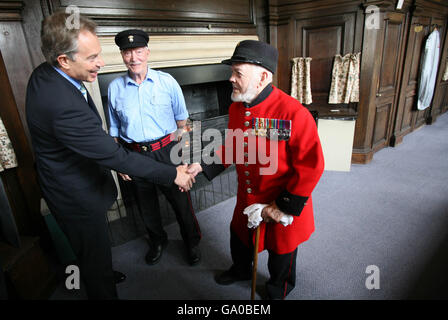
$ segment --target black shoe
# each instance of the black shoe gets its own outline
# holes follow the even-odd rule
[[[115,284],[118,284],[125,281],[126,279],[126,275],[118,271],[113,271],[114,275],[114,278]]]
[[[220,284],[221,285],[229,285],[234,283],[238,281],[244,281],[252,279],[250,274],[240,274],[234,271],[234,269],[230,268],[229,270],[225,271],[219,275],[218,274],[215,278],[216,283]]]
[[[191,266],[193,266],[197,264],[201,261],[201,252],[199,248],[199,246],[194,246],[196,247],[188,248],[188,261]]]
[[[146,263],[150,265],[154,265],[158,263],[160,260],[162,256],[163,251],[167,244],[167,242],[162,243],[164,244],[159,244],[155,246],[151,246],[147,253],[145,257]]]

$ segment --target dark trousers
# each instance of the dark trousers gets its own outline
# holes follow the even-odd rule
[[[269,255],[268,260],[268,269],[270,274],[270,278],[266,284],[266,288],[269,298],[274,299],[283,299],[295,288],[296,274],[296,270],[297,248],[293,252],[285,254],[277,254],[271,251],[268,251]],[[241,241],[235,233],[231,229],[230,247],[231,245],[231,254],[233,262],[233,267],[234,271],[242,275],[248,275],[252,273],[253,256],[254,246],[248,247]]]
[[[181,235],[187,247],[193,247],[198,245],[201,238],[200,228],[195,216],[189,192],[181,192],[176,184],[168,186],[157,185],[141,178],[136,177],[132,177],[133,182],[138,205],[140,211],[148,234],[151,246],[156,246],[167,241],[167,235],[163,227],[158,197],[156,188],[158,187],[172,207],[180,228]],[[142,154],[164,163],[171,164],[170,155],[171,148],[177,143],[174,141],[163,148],[152,152],[142,152]]]
[[[100,212],[91,211],[80,213],[75,216],[63,216],[55,214],[55,217],[60,227],[67,237],[77,258],[75,263],[79,268],[81,278],[85,287],[88,299],[117,299],[117,294],[112,265],[112,256],[106,218],[106,212]]]
[[[0,300],[4,300],[8,299],[8,296],[6,288],[6,283],[2,269],[0,267]],[[0,259],[0,266],[2,262]]]

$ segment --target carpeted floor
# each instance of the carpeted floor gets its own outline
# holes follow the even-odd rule
[[[367,165],[353,165],[350,172],[325,172],[313,194],[315,212],[316,230],[308,242],[301,245],[298,251],[296,288],[286,299],[429,299],[448,298],[448,180],[448,113],[439,117],[436,122],[406,136],[403,143],[397,147],[383,149],[375,154],[372,162]],[[197,214],[203,236],[201,244],[203,259],[199,265],[191,267],[185,261],[183,244],[176,223],[166,227],[170,241],[160,263],[154,266],[147,266],[144,261],[147,245],[143,237],[113,248],[113,261],[115,269],[126,273],[128,279],[117,287],[121,299],[172,299],[189,300],[196,299],[209,300],[250,299],[250,280],[229,286],[219,286],[213,281],[214,274],[227,269],[231,264],[229,245],[229,225],[236,198],[232,198]],[[267,252],[259,254],[258,275],[258,300],[263,296],[263,285],[269,276],[267,268]],[[379,289],[367,289],[366,281],[372,275],[365,270],[372,265],[377,267],[379,272]],[[83,298],[83,292],[67,292],[62,286],[53,294],[52,299],[74,299]]]

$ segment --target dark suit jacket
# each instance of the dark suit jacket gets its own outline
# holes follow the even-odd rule
[[[72,84],[58,73],[47,63],[43,63],[33,71],[28,84],[26,100],[26,115],[36,159],[37,171],[42,191],[51,211],[56,214],[75,214],[80,212],[99,211],[106,211],[116,198],[117,191],[109,169],[114,169],[120,172],[145,178],[154,183],[168,185],[174,182],[176,175],[175,167],[158,162],[150,158],[127,150],[117,143],[102,129],[100,117],[90,96],[87,103],[80,91]]]

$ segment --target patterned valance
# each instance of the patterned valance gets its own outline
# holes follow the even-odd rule
[[[312,102],[311,84],[310,77],[310,66],[312,58],[308,57],[297,57],[292,59],[292,65],[291,88],[291,96],[297,99],[303,104],[311,104]]]
[[[329,104],[340,104],[342,103],[347,104],[351,102],[359,102],[359,84],[360,62],[361,53],[354,54],[348,54],[342,57],[341,55],[336,55],[335,57],[332,74],[332,80],[329,97]]]
[[[3,123],[2,119],[0,117],[0,172],[6,169],[17,167],[17,159],[10,140]]]

